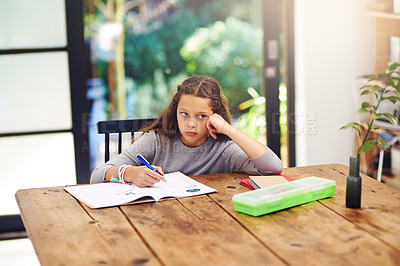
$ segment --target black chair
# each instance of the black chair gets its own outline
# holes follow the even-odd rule
[[[135,119],[131,120],[119,120],[101,121],[97,123],[97,129],[99,134],[105,134],[105,162],[109,161],[110,153],[110,133],[118,133],[118,154],[120,154],[122,149],[122,133],[131,132],[131,137],[133,137],[135,132],[136,132],[145,125],[149,125],[156,120],[154,119]]]

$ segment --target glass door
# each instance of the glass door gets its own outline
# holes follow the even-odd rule
[[[233,0],[163,0],[127,1],[105,0],[97,1],[85,0],[85,38],[90,45],[91,59],[90,64],[91,70],[88,95],[93,103],[90,118],[90,149],[92,169],[104,162],[103,138],[97,134],[96,123],[101,120],[143,118],[155,118],[166,108],[178,85],[187,77],[193,74],[211,76],[219,82],[228,98],[236,126],[250,135],[269,145],[276,153],[286,156],[283,160],[287,167],[288,159],[288,112],[287,102],[288,90],[286,64],[284,58],[286,52],[284,43],[287,39],[284,32],[285,15],[286,1],[276,0],[253,0],[249,1]]]
[[[79,42],[79,31],[73,30],[68,16],[72,16],[71,10],[77,14],[74,19],[82,17],[79,1],[49,0],[32,1],[26,0],[0,1],[0,23],[7,26],[0,27],[0,75],[0,160],[3,166],[0,178],[0,232],[18,231],[23,230],[15,197],[16,190],[27,188],[58,186],[70,184],[82,183],[88,180],[89,170],[88,160],[84,156],[85,129],[82,120],[86,98],[85,87],[79,85],[80,81],[84,86],[82,62],[71,58],[83,50],[83,33]],[[82,22],[78,28],[82,29]]]

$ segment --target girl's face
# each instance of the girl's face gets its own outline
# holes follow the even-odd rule
[[[209,117],[213,112],[210,106],[211,100],[207,98],[203,98],[187,94],[182,95],[177,107],[177,120],[180,133],[180,138],[184,145],[191,147],[196,147],[200,146],[206,142],[208,137],[208,131],[206,127],[206,123]]]

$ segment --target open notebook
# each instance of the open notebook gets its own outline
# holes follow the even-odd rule
[[[174,172],[164,175],[166,182],[158,182],[152,187],[140,188],[133,184],[124,184],[111,182],[85,185],[71,186],[66,186],[64,189],[76,198],[91,208],[101,208],[129,204],[141,199],[145,199],[148,201],[158,201],[163,198],[174,197],[174,198],[187,197],[216,192],[216,190],[200,183],[194,180],[180,172]]]

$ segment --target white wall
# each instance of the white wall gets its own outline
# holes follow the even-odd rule
[[[367,0],[295,0],[295,64],[296,78],[295,82],[296,90],[296,166],[332,163],[339,163],[348,165],[350,155],[354,155],[354,132],[350,130],[339,131],[340,127],[355,120],[358,107],[357,97],[360,84],[358,77],[362,75],[373,73],[373,29],[372,18],[363,13],[367,8]]]

